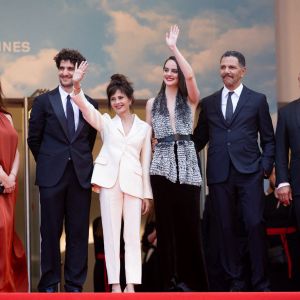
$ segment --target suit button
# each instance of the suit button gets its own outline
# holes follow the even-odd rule
[[[232,144],[229,142],[226,144],[229,146]]]
[[[228,129],[227,132],[231,132],[231,129]]]

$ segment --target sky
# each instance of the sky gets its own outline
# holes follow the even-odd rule
[[[193,67],[202,97],[206,96],[223,86],[219,76],[219,58],[227,50],[232,49],[240,51],[246,56],[247,72],[244,82],[248,87],[266,94],[272,112],[276,112],[276,72],[275,49],[274,0],[121,0],[0,0],[0,77],[6,97],[20,97],[29,96],[38,88],[54,89],[58,84],[57,71],[53,58],[59,50],[66,47],[79,50],[87,59],[90,67],[82,85],[86,93],[95,98],[104,98],[106,85],[113,73],[124,73],[134,84],[136,98],[146,99],[156,95],[162,82],[162,64],[171,53],[165,42],[165,34],[172,24],[178,24],[180,31],[178,47]]]

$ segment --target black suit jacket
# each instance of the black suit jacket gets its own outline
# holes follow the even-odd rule
[[[36,161],[36,184],[43,187],[50,187],[56,185],[62,176],[69,160],[72,160],[76,174],[82,188],[89,188],[93,165],[92,151],[96,136],[97,131],[85,121],[80,111],[78,127],[74,136],[71,141],[68,136],[67,122],[60,97],[59,88],[53,90],[37,97],[34,101],[30,117],[29,124],[28,144]],[[97,103],[86,95],[87,100],[96,108],[98,107]]]
[[[203,99],[198,122],[194,132],[194,137],[196,148],[199,152],[209,141],[209,146],[207,156],[207,183],[211,184],[223,182],[227,179],[231,162],[240,173],[249,174],[256,172],[262,167],[268,176],[271,172],[274,160],[275,150],[274,132],[267,102],[265,95],[254,91],[244,86],[233,116],[230,122],[226,121],[222,113],[221,107],[222,95],[222,89],[211,95]],[[260,145],[257,143],[260,138]]]
[[[277,185],[284,182],[288,182],[291,184],[293,195],[300,195],[300,99],[297,99],[279,110],[278,114],[278,118],[276,132],[276,158],[275,162],[276,168],[276,181]]]

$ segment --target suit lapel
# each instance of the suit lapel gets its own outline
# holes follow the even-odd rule
[[[86,122],[83,117],[82,113],[79,109],[79,116],[78,125],[74,135],[73,136],[72,141],[76,139],[77,138],[79,134]],[[91,103],[92,105],[91,101],[87,100]]]
[[[130,137],[136,133],[139,127],[140,126],[137,126],[140,121],[140,120],[137,115],[134,115],[134,120],[131,128],[127,135],[127,137],[125,134],[122,123],[121,118],[117,115],[112,119],[112,123],[113,122],[115,127],[123,137],[125,137],[129,138]]]
[[[63,108],[61,99],[60,94],[58,88],[53,91],[54,92],[49,94],[49,99],[54,112],[56,115],[67,138],[69,138],[68,135],[67,122]]]
[[[79,134],[81,130],[84,125],[84,119],[80,110],[79,111],[79,116],[78,125],[74,135],[73,136],[72,141],[77,138],[77,137]]]
[[[128,134],[128,137],[135,136],[137,131],[138,131],[139,127],[138,125],[141,121],[137,115],[135,113],[134,118],[134,119],[131,129]]]
[[[118,115],[114,115],[116,116],[112,119],[112,121],[115,127],[120,134],[122,134],[122,136],[125,136],[124,130],[122,124],[121,118]]]

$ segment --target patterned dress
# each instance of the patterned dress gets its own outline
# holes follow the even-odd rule
[[[178,94],[176,98],[175,109],[175,134],[172,130],[165,94],[161,93],[153,102],[152,111],[152,125],[155,136],[159,141],[155,148],[150,170],[155,209],[157,240],[157,250],[160,270],[157,276],[160,280],[162,291],[205,291],[208,287],[202,248],[200,216],[200,187],[202,180],[196,152],[194,144],[190,137],[193,127],[192,111],[186,99]],[[173,141],[169,139],[174,134],[186,139]]]
[[[174,183],[178,180],[182,184],[188,184],[200,186],[202,181],[196,153],[193,141],[184,141],[168,142],[161,142],[156,145],[150,171],[150,175],[160,175],[165,177],[169,180]],[[155,137],[158,139],[164,138],[173,134],[174,134],[171,124],[165,96],[160,94],[154,101],[152,109],[152,125]],[[191,135],[193,131],[193,122],[191,109],[186,100],[178,94],[176,98],[175,113],[175,123],[176,133],[182,135]],[[177,159],[174,150],[175,142],[177,147]]]

